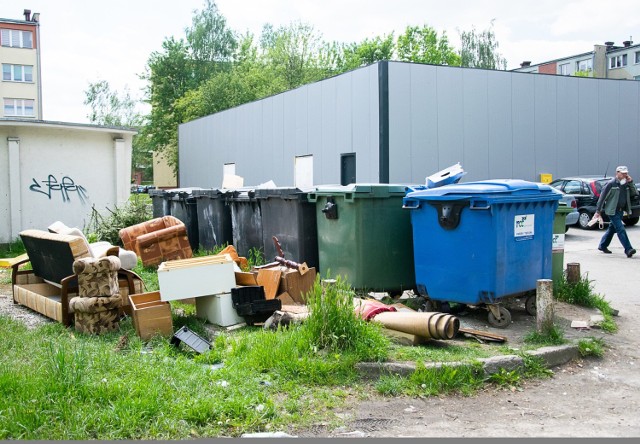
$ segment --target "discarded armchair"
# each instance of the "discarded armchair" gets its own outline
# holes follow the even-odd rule
[[[100,334],[119,329],[120,309],[122,302],[122,298],[119,292],[118,271],[121,267],[120,259],[114,255],[100,258],[82,258],[73,262],[73,270],[78,280],[78,296],[71,299],[69,304],[74,313],[75,327],[77,331],[90,334]]]
[[[126,249],[135,251],[141,259],[144,266],[159,265],[162,261],[192,258],[192,252],[188,238],[185,223],[172,216],[163,216],[119,230],[119,235]]]

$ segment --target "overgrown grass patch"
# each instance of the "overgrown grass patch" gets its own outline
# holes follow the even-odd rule
[[[609,302],[605,300],[603,296],[594,292],[593,281],[588,279],[588,272],[581,276],[578,282],[572,283],[567,281],[565,272],[561,277],[554,285],[554,296],[557,300],[590,308],[597,308],[602,314],[605,320],[598,325],[605,331],[611,333],[615,333],[618,329],[617,324],[613,318],[613,310]]]
[[[539,332],[535,330],[527,334],[524,338],[524,342],[528,344],[539,346],[543,346],[560,345],[564,344],[568,342],[564,337],[564,332],[561,328],[556,325],[553,325],[544,332]]]
[[[592,337],[581,339],[578,343],[579,352],[582,357],[587,357],[592,356],[598,358],[602,358],[604,355],[604,349],[605,345],[604,341],[600,338]]]

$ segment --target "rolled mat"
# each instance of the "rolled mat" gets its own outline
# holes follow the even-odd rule
[[[411,312],[398,311],[394,312],[380,312],[373,317],[373,320],[381,323],[386,328],[406,333],[434,339],[453,339],[457,334],[460,327],[460,322],[458,318],[450,314],[435,312]]]

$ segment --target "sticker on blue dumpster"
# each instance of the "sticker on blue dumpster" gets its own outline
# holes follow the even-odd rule
[[[535,214],[527,214],[525,215],[516,215],[514,219],[514,236],[516,241],[531,240],[534,236],[534,226]]]
[[[565,236],[564,234],[553,234],[552,237],[552,252],[556,253],[559,252],[563,252],[564,250]]]

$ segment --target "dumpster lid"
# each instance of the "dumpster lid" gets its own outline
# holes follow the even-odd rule
[[[457,184],[446,185],[439,187],[430,189],[426,189],[422,186],[414,189],[407,194],[407,198],[438,200],[451,200],[466,199],[483,195],[498,199],[505,197],[541,197],[548,196],[550,200],[559,200],[563,193],[548,185],[516,179],[496,179]]]
[[[214,188],[210,189],[193,189],[193,196],[197,198],[205,197],[212,198],[221,198],[227,196],[231,194],[231,190],[221,189],[217,189]]]
[[[273,198],[292,199],[304,199],[306,200],[308,192],[312,192],[313,188],[304,190],[299,188],[283,187],[277,187],[273,188],[261,188],[255,190],[255,194],[256,198],[263,199]]]
[[[313,193],[320,195],[329,195],[352,194],[357,198],[378,197],[403,196],[406,194],[408,187],[414,186],[416,185],[400,184],[388,184],[366,183],[355,183],[357,184],[341,185],[318,185]]]

